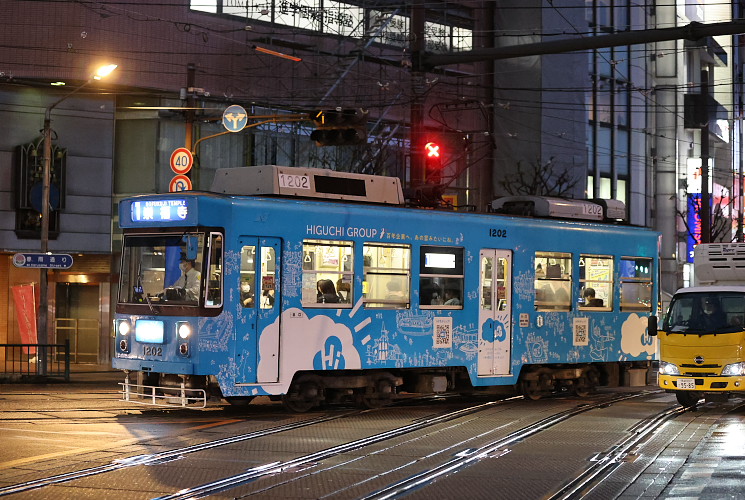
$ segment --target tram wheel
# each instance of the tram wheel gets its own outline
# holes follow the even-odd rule
[[[533,400],[538,400],[542,398],[543,393],[540,389],[536,381],[531,381],[527,380],[522,382],[521,387],[521,391],[524,396],[528,399]]]
[[[248,406],[255,397],[245,397],[235,396],[233,397],[225,397],[224,399],[232,406],[239,407],[243,407]]]
[[[373,384],[364,389],[364,393],[360,393],[358,399],[358,404],[362,407],[370,409],[380,408],[389,404],[395,391],[395,387],[393,381],[386,377],[382,377],[376,380],[375,380]]]
[[[588,396],[592,392],[592,388],[587,377],[582,376],[582,377],[577,378],[573,386],[573,391],[576,396],[584,398]]]
[[[284,407],[293,412],[299,413],[303,413],[308,411],[317,405],[322,399],[322,390],[319,384],[313,381],[306,380],[298,383],[292,384],[288,393],[282,396],[282,403]]]
[[[692,408],[696,406],[701,398],[699,393],[692,391],[677,391],[675,392],[678,403],[687,408]]]

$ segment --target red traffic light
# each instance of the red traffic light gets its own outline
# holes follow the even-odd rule
[[[441,146],[435,142],[427,142],[424,147],[425,179],[428,184],[440,184],[442,180],[442,155]]]
[[[441,155],[440,148],[439,144],[432,142],[428,142],[425,146],[425,154],[428,159],[433,159],[437,158],[439,159]]]

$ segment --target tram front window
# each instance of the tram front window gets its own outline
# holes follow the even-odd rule
[[[197,306],[202,293],[203,262],[205,235],[201,233],[180,233],[172,235],[125,235],[123,243],[123,256],[120,281],[119,304],[131,304]]]

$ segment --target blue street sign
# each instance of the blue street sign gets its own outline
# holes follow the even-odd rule
[[[224,112],[222,122],[224,127],[230,132],[239,132],[245,128],[248,122],[248,115],[245,109],[238,105],[230,105]]]
[[[16,253],[13,257],[13,263],[15,267],[30,268],[65,269],[70,268],[73,264],[73,259],[71,255],[67,254],[35,253]]]

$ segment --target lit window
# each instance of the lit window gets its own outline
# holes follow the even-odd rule
[[[621,311],[652,311],[652,258],[628,257],[623,257],[620,264],[621,290]]]
[[[303,305],[307,307],[321,307],[350,308],[353,289],[353,243],[345,241],[317,240],[305,240],[303,244],[303,277],[302,300]]]
[[[365,307],[408,308],[410,303],[410,260],[411,251],[409,245],[390,245],[374,243],[365,243],[364,248],[364,273],[363,290]]]
[[[420,250],[420,308],[425,309],[463,309],[463,302],[464,277],[463,270],[463,248],[455,247],[422,246]]]
[[[580,255],[579,267],[580,283],[581,290],[578,302],[581,309],[594,310],[603,310],[608,311],[612,309],[613,273],[613,261],[612,257],[604,256]]]
[[[569,311],[571,307],[571,288],[572,270],[571,265],[572,253],[546,252],[536,252],[535,257],[535,310],[540,311]]]

